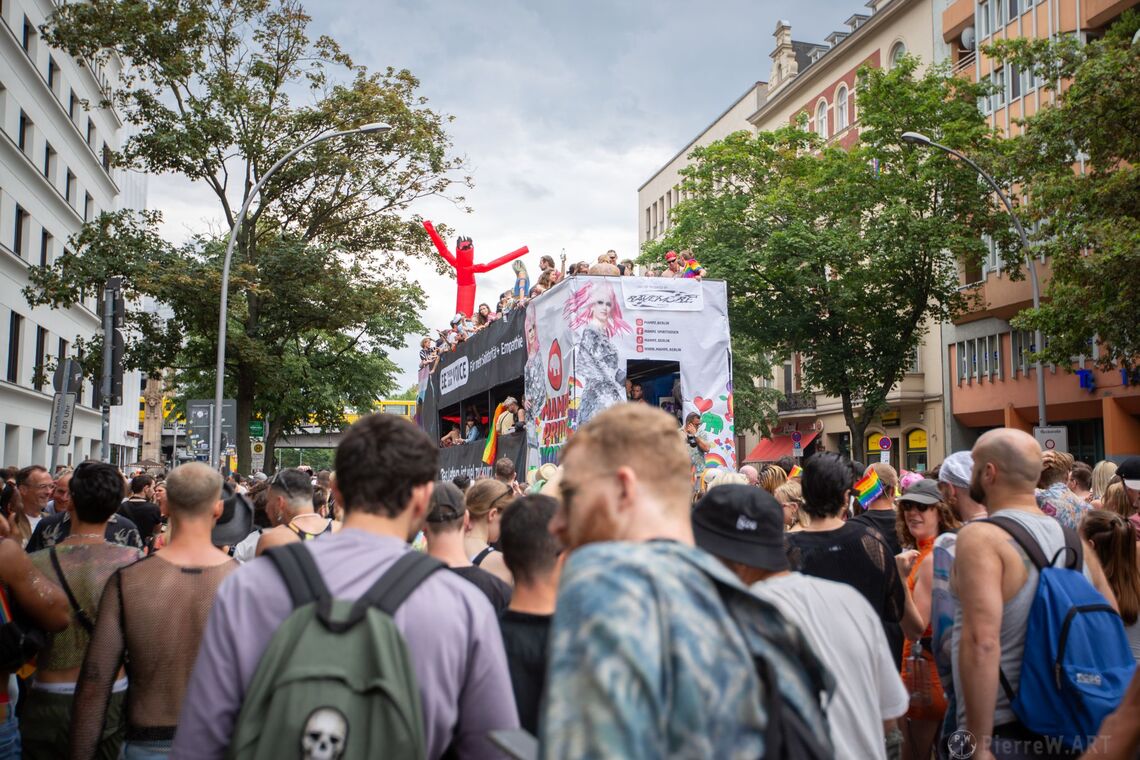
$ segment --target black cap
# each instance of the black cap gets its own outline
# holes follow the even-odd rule
[[[1126,459],[1121,463],[1115,473],[1116,476],[1120,477],[1126,487],[1133,490],[1140,490],[1140,457],[1134,456]]]
[[[789,570],[784,540],[784,510],[770,493],[753,486],[738,484],[727,484],[711,488],[704,497],[697,502],[692,514],[692,524],[697,546],[716,556],[754,568],[774,572]]]
[[[233,546],[246,538],[253,529],[254,508],[246,494],[238,493],[232,483],[225,482],[222,489],[223,511],[212,530],[211,543],[215,546]]]
[[[925,478],[913,483],[904,490],[899,502],[911,502],[923,504],[935,504],[941,502],[943,498],[942,494],[938,488],[936,481]]]
[[[433,523],[445,523],[454,521],[462,517],[466,511],[463,492],[453,483],[445,481],[436,481],[432,494],[426,521]]]

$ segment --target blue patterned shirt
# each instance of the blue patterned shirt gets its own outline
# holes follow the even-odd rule
[[[657,540],[649,543],[596,543],[575,550],[564,567],[551,633],[546,691],[539,733],[542,758],[756,758],[764,755],[764,732],[767,722],[752,654],[760,654],[770,660],[784,701],[802,717],[816,737],[828,737],[828,728],[803,667],[788,651],[772,645],[773,638],[803,642],[802,634],[770,604],[750,594],[719,561],[696,547]],[[716,581],[740,592],[729,592],[728,614]]]
[[[1065,482],[1058,482],[1044,489],[1037,489],[1036,494],[1037,504],[1044,513],[1053,517],[1064,526],[1076,531],[1084,514],[1091,509],[1091,504],[1084,501],[1070,490]]]

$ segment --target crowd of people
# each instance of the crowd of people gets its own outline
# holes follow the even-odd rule
[[[435,329],[436,337],[424,336],[420,344],[419,365],[434,370],[441,356],[455,350],[457,346],[494,322],[508,315],[513,311],[525,309],[526,304],[559,283],[568,275],[579,275],[702,278],[706,273],[691,251],[666,252],[663,269],[655,264],[643,265],[639,276],[636,263],[628,259],[619,262],[617,252],[610,250],[598,256],[596,264],[581,261],[571,265],[568,272],[565,253],[561,257],[561,267],[556,267],[553,257],[545,255],[540,258],[540,275],[533,287],[520,261],[515,263],[516,282],[512,289],[502,292],[494,309],[487,303],[480,303],[473,315],[455,314],[447,328]]]
[[[438,481],[439,445],[396,415],[361,418],[344,434],[331,472],[286,468],[269,477],[227,478],[201,463],[127,477],[112,465],[93,461],[52,474],[37,465],[10,472],[0,503],[0,672],[5,680],[0,758],[428,757],[923,758],[1134,757],[1140,745],[1140,567],[1137,556],[1140,457],[1089,469],[1014,429],[993,429],[928,473],[901,475],[886,463],[864,466],[833,452],[702,476],[691,453],[701,432],[646,403],[623,403],[601,412],[569,438],[558,461],[528,472],[524,487],[510,459],[497,463],[489,479]],[[1068,612],[1060,648],[1042,618]]]

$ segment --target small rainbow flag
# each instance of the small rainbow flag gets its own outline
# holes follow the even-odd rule
[[[879,477],[875,471],[871,470],[860,480],[854,485],[854,489],[856,497],[862,507],[866,509],[870,504],[883,495],[884,491],[883,485]]]
[[[494,415],[491,418],[491,429],[488,434],[482,458],[483,463],[489,465],[493,464],[497,458],[498,430],[498,421],[501,415],[506,411],[503,404],[501,403],[496,407]]]
[[[787,476],[789,479],[799,477],[801,477],[803,472],[802,468],[798,465],[793,465],[793,467]]]
[[[682,277],[687,278],[693,278],[698,276],[702,268],[698,261],[694,258],[688,260],[682,272]]]

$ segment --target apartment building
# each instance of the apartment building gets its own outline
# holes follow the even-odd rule
[[[639,227],[642,241],[658,239],[668,229],[670,210],[680,196],[679,173],[693,147],[742,128],[755,132],[774,129],[806,115],[809,128],[840,145],[852,145],[860,131],[855,79],[859,68],[889,66],[907,52],[923,61],[943,61],[951,52],[938,31],[942,13],[935,14],[934,0],[871,0],[862,12],[851,14],[841,30],[828,34],[822,42],[795,40],[789,23],[777,21],[768,82],[758,84],[639,189]],[[754,433],[739,433],[737,442],[742,461],[770,462],[793,453],[793,434],[798,433],[805,456],[822,449],[846,452],[858,459],[879,459],[879,440],[885,436],[892,441],[889,455],[894,465],[921,471],[939,463],[947,452],[943,405],[942,339],[939,325],[927,325],[924,341],[911,360],[906,377],[888,396],[888,408],[868,426],[866,441],[851,442],[839,399],[819,394],[802,385],[802,358],[793,355],[777,367],[773,377],[756,381],[781,390],[786,397],[779,403],[779,424],[770,437],[762,440]],[[751,113],[743,114],[745,103],[757,104]]]
[[[53,387],[43,368],[70,356],[88,365],[101,362],[101,357],[79,356],[75,346],[77,336],[93,336],[100,328],[97,293],[88,293],[82,304],[68,309],[30,308],[23,295],[30,267],[56,261],[83,223],[105,210],[127,207],[141,208],[145,205],[146,177],[111,170],[109,157],[123,138],[123,124],[114,109],[99,106],[102,95],[118,78],[117,61],[101,68],[48,47],[37,30],[56,5],[49,0],[5,0],[0,6],[0,360],[4,361],[0,384],[0,465],[49,464],[48,433]],[[71,443],[62,453],[60,463],[73,464],[101,454],[101,419],[91,383],[84,383],[75,417]],[[134,460],[139,436],[135,396],[142,383],[138,373],[129,373],[124,380],[126,404],[112,409],[111,430],[112,460],[123,465]]]
[[[946,426],[952,448],[967,448],[985,430],[1006,425],[1029,431],[1038,423],[1035,367],[1027,360],[1034,347],[1032,335],[1012,328],[1009,320],[1032,303],[1029,280],[1013,281],[1002,268],[1000,257],[991,245],[991,254],[979,270],[962,272],[962,285],[981,294],[984,307],[945,327],[941,335],[947,393]],[[949,46],[956,73],[980,81],[987,79],[997,84],[997,92],[979,105],[994,128],[1011,135],[1018,130],[1017,119],[1029,116],[1052,101],[1054,93],[1041,87],[1042,83],[1033,73],[998,64],[983,54],[982,47],[996,39],[1024,37],[1045,39],[1074,34],[1084,41],[1096,38],[1137,0],[954,0],[941,13],[941,39]],[[1091,335],[1087,355],[1074,357],[1071,367],[1044,366],[1047,423],[1067,427],[1069,452],[1086,463],[1140,452],[1140,379],[1118,371],[1102,372],[1093,365],[1098,349]],[[1043,290],[1050,274],[1049,261],[1040,258],[1036,263]]]

